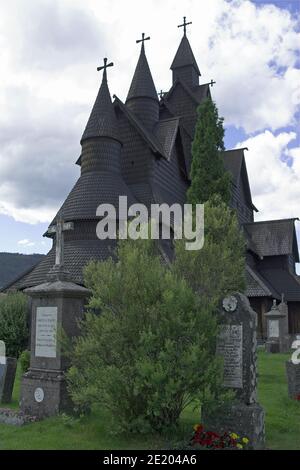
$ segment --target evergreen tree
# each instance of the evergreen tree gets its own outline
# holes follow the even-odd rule
[[[69,389],[75,404],[82,410],[94,404],[99,404],[110,411],[114,430],[130,431],[146,433],[152,430],[161,431],[177,424],[182,410],[192,403],[196,405],[217,396],[222,400],[221,386],[222,382],[221,363],[215,355],[217,326],[216,319],[203,301],[174,270],[170,270],[160,259],[154,242],[150,240],[120,241],[117,252],[118,263],[110,259],[101,263],[91,262],[85,270],[85,283],[92,293],[89,303],[89,312],[81,325],[81,336],[76,339],[70,354],[72,366],[68,372]]]
[[[196,125],[194,140],[192,146],[191,185],[188,191],[187,196],[188,202],[192,204],[200,203],[204,203],[210,199],[213,195],[220,195],[222,200],[226,203],[229,203],[231,194],[231,179],[230,175],[225,169],[221,151],[224,151],[224,145],[223,140],[224,136],[223,119],[219,117],[217,107],[211,99],[207,99],[197,108],[198,118]]]
[[[176,240],[175,245],[176,258],[172,267],[178,275],[183,276],[191,288],[199,293],[202,302],[211,306],[209,307],[213,312],[223,297],[234,292],[244,292],[245,288],[245,240],[241,230],[234,210],[230,209],[228,205],[222,201],[220,196],[213,196],[209,201],[205,203],[204,228],[204,245],[202,249],[193,251],[186,250],[185,246],[186,240]]]

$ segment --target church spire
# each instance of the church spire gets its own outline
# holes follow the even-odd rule
[[[150,37],[145,38],[144,32],[142,35],[142,39],[136,41],[136,43],[142,43],[140,55],[134,74],[127,97],[126,102],[127,107],[134,113],[135,113],[147,128],[152,128],[159,118],[159,103],[156,90],[145,52],[144,42],[150,39]]]
[[[97,68],[98,71],[103,70],[103,76],[101,85],[94,105],[86,127],[81,140],[82,149],[81,158],[81,174],[99,172],[120,172],[120,158],[121,144],[118,129],[118,125],[107,82],[107,68],[113,66],[113,62],[108,64],[105,57],[103,66]]]
[[[178,49],[175,56],[171,66],[171,69],[173,73],[173,83],[179,78],[192,88],[199,85],[199,77],[201,74],[194,56],[193,52],[186,34],[186,29],[188,25],[192,24],[192,22],[186,22],[186,17],[184,17],[183,25],[178,25],[179,28],[183,27],[184,33]]]
[[[112,138],[118,140],[117,123],[115,114],[111,99],[107,81],[107,68],[113,66],[112,62],[107,65],[107,58],[104,58],[104,65],[97,68],[98,71],[103,70],[103,76],[101,85],[94,105],[90,116],[81,140],[81,143],[88,139],[102,137]]]

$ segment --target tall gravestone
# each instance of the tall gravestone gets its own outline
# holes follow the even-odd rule
[[[66,224],[59,220],[56,227],[56,264],[50,271],[46,283],[25,290],[32,300],[31,339],[31,348],[30,369],[23,375],[21,387],[21,399],[20,403],[21,411],[27,415],[36,416],[40,418],[51,416],[64,411],[69,412],[73,407],[67,390],[65,374],[69,364],[61,349],[59,338],[60,330],[70,338],[78,335],[78,321],[83,317],[85,301],[89,293],[87,289],[74,283],[70,279],[69,274],[63,267],[63,230],[73,229],[71,224]]]
[[[220,433],[225,432],[233,432],[249,439],[251,449],[263,449],[265,441],[264,411],[257,401],[257,342],[256,338],[257,316],[250,306],[248,299],[242,294],[238,293],[224,299],[219,312],[220,320],[220,330],[217,342],[217,354],[223,357],[223,386],[235,392],[235,399],[229,404],[214,412],[202,411],[202,422],[206,428]]]
[[[286,362],[286,369],[288,384],[288,394],[290,398],[295,399],[300,401],[300,338],[299,335],[292,345],[292,349],[295,350],[292,355],[290,360]]]
[[[288,394],[291,399],[295,399],[300,401],[300,363],[297,364],[293,363],[291,360],[286,362],[286,370],[288,382]]]
[[[17,359],[10,357],[6,357],[6,353],[5,344],[3,341],[0,341],[0,403],[10,403],[12,399],[12,396],[15,379],[17,366]]]
[[[266,351],[270,353],[284,353],[290,351],[289,325],[288,327],[288,307],[284,300],[282,295],[282,301],[278,306],[275,299],[273,302],[273,305],[270,311],[265,314],[265,317],[267,321],[267,332]]]

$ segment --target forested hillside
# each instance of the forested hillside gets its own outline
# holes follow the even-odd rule
[[[36,264],[42,259],[44,255],[38,254],[27,255],[23,254],[15,253],[0,253],[0,288],[4,286],[11,281]]]

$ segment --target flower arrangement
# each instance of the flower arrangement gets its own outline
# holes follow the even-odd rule
[[[241,437],[235,433],[224,432],[223,434],[219,434],[215,432],[209,431],[204,430],[204,425],[198,424],[194,426],[194,434],[191,440],[192,447],[196,447],[211,449],[237,449],[241,450],[247,448],[249,444],[249,439],[246,437]]]

